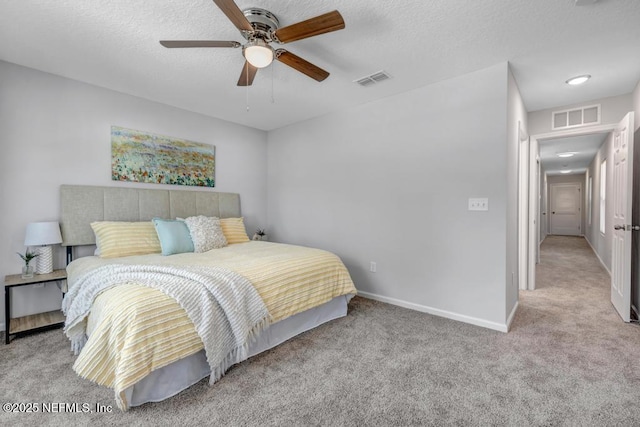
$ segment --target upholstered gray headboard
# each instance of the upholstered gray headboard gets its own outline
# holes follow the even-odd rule
[[[186,217],[197,215],[216,216],[222,218],[241,216],[239,194],[204,191],[170,190],[113,187],[69,185],[62,185],[60,189],[62,246],[78,246],[95,244],[95,237],[89,223],[96,221],[146,221],[155,217],[164,218]]]

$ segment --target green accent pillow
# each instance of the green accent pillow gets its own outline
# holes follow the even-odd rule
[[[158,218],[154,218],[153,221],[160,243],[162,251],[162,255],[166,256],[170,255],[190,252],[194,252],[194,247],[189,230],[184,221],[174,220],[167,220]]]

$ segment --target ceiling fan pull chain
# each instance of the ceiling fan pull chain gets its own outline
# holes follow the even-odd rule
[[[249,104],[249,72],[248,74],[249,63],[247,62],[245,62],[245,66],[247,70],[246,74],[247,78],[246,92],[246,110],[248,113],[250,109]]]

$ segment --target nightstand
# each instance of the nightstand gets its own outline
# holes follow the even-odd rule
[[[5,337],[5,344],[9,344],[11,335],[21,335],[28,332],[34,332],[57,327],[64,325],[65,317],[61,310],[57,310],[44,313],[40,313],[16,318],[11,318],[11,288],[42,283],[67,280],[66,270],[60,269],[48,274],[35,275],[31,278],[23,279],[20,274],[12,275],[7,275],[4,282],[5,296],[5,324],[6,328]]]

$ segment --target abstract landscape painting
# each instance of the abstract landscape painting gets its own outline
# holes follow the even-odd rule
[[[111,131],[112,159],[112,180],[181,185],[215,187],[215,146],[181,139],[147,133],[135,130],[112,126]]]

